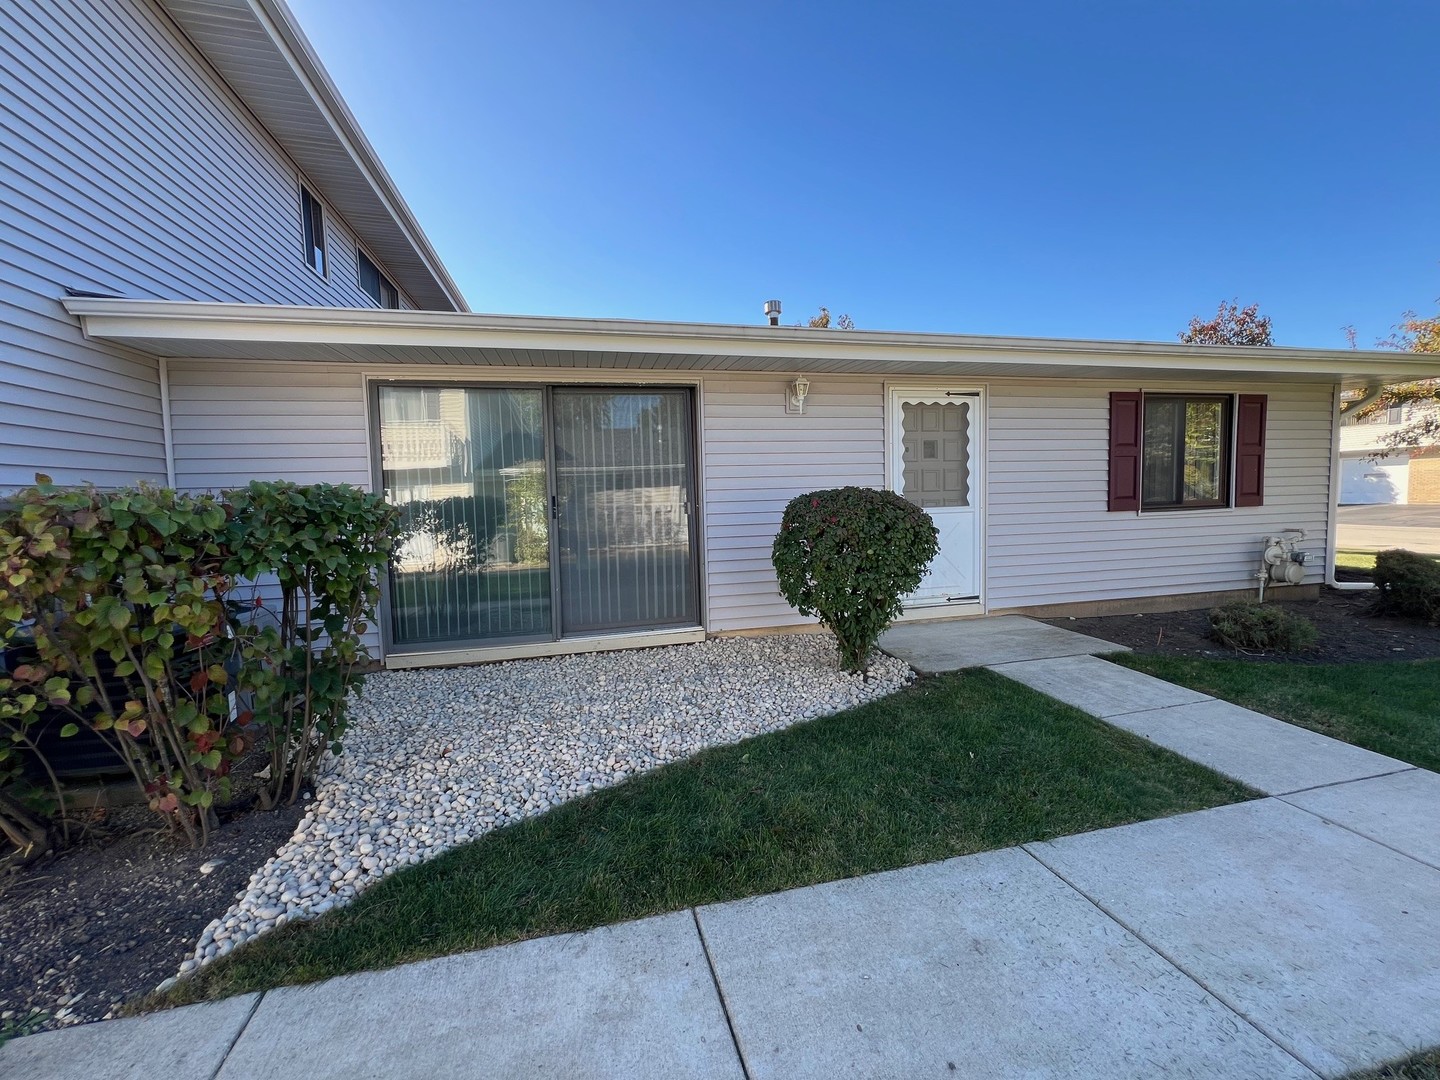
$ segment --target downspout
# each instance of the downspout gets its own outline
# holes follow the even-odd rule
[[[1337,581],[1335,560],[1338,543],[1338,501],[1341,481],[1340,474],[1340,430],[1344,414],[1362,409],[1378,398],[1385,387],[1380,383],[1373,383],[1366,387],[1365,393],[1342,412],[1341,387],[1337,382],[1334,397],[1332,431],[1332,448],[1330,478],[1329,527],[1327,531],[1326,584],[1335,589],[1345,591],[1366,591],[1375,589],[1373,582]]]
[[[165,461],[166,479],[166,486],[174,490],[176,483],[176,474],[172,422],[168,360],[160,356],[158,363],[163,448]]]

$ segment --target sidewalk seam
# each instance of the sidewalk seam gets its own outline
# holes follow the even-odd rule
[[[1286,798],[1311,792],[1398,775],[1408,772],[1418,771],[1418,766],[1404,765],[1404,767],[1384,772],[1324,783],[1273,794],[1277,798]]]
[[[1042,859],[1032,850],[1030,844],[1020,844],[1020,848],[1046,870],[1113,922],[1138,940],[1178,972],[1203,990],[1243,1022],[1317,1078],[1322,1080],[1324,1074],[1243,1012],[1239,1007],[1225,996],[1213,989],[1136,929],[1128,924]]]
[[[210,1076],[210,1080],[217,1080],[227,1061],[241,1037],[247,1029],[265,995],[269,991],[261,991],[257,995],[244,1020],[231,1040],[215,1069]]]
[[[1440,867],[1419,857],[1360,831],[1342,822],[1333,819],[1313,809],[1290,802],[1286,796],[1271,796],[1293,808],[1311,815],[1324,822],[1411,860],[1427,868],[1440,872]],[[1384,775],[1398,775],[1397,772]]]
[[[726,997],[718,976],[718,972],[701,924],[697,908],[692,907],[690,911],[712,980],[742,1073],[746,1080],[751,1080],[751,1074],[742,1049]]]

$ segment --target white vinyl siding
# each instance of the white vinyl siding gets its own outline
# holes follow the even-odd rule
[[[365,389],[362,373],[355,368],[173,361],[170,365],[171,416],[177,488],[193,490],[218,490],[242,485],[252,479],[284,479],[304,483],[349,483],[368,490],[371,486]]]
[[[290,161],[164,15],[146,0],[103,0],[82,4],[23,0],[0,6],[0,227],[0,433],[0,490],[28,483],[37,469],[62,482],[91,481],[107,485],[164,477],[157,366],[150,357],[87,341],[57,302],[67,287],[131,297],[374,307],[356,281],[355,242],[342,220],[326,207],[328,282],[306,267],[301,242],[299,175]]]
[[[1264,393],[1269,396],[1264,506],[1232,509],[1111,512],[1107,510],[1109,415],[1108,391],[1140,387],[1077,383],[991,384],[988,408],[988,518],[986,552],[987,605],[991,610],[1087,601],[1247,588],[1253,584],[1263,535],[1293,527],[1308,532],[1302,548],[1318,555],[1308,567],[1307,582],[1322,582],[1328,526],[1333,387],[1326,385],[1145,384],[1145,390]]]
[[[995,382],[988,386],[986,600],[991,611],[1075,602],[1249,588],[1263,535],[1293,526],[1308,531],[1304,550],[1323,554],[1329,525],[1330,420],[1334,389],[1327,384],[1186,384],[1184,389],[1264,393],[1269,396],[1265,505],[1253,508],[1113,514],[1105,508],[1108,471],[1108,397],[1109,383]],[[885,481],[884,381],[868,377],[814,377],[803,416],[785,413],[786,376],[737,374],[706,377],[700,389],[706,628],[714,632],[788,626],[806,622],[780,597],[769,559],[784,504],[803,491],[849,484],[882,487]],[[415,367],[172,361],[170,375],[177,482],[184,488],[223,488],[259,478],[346,482],[371,487],[365,376],[420,375]],[[527,378],[575,380],[575,370],[528,370]],[[516,372],[466,370],[462,377],[503,382]],[[1323,581],[1323,557],[1310,564],[1308,581]],[[431,368],[423,375],[440,380],[457,377],[453,369]]]
[[[771,548],[786,502],[803,491],[849,485],[884,487],[884,388],[880,380],[838,376],[813,379],[802,416],[785,413],[790,377],[736,375],[703,381],[702,454],[708,629],[716,632],[806,623],[780,594],[771,561]]]

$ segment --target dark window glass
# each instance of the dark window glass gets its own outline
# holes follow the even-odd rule
[[[320,204],[308,190],[302,187],[301,192],[302,224],[304,251],[307,264],[323,276],[326,274],[323,212]]]
[[[398,309],[399,305],[398,293],[395,288],[363,250],[357,249],[357,275],[360,286],[375,302],[380,308]]]
[[[1231,399],[1221,396],[1145,395],[1142,473],[1142,509],[1172,509],[1229,506],[1230,489]]]

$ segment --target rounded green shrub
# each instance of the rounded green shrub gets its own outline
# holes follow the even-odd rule
[[[1318,632],[1312,621],[1275,605],[1239,600],[1215,608],[1209,614],[1212,638],[1227,646],[1236,649],[1296,652],[1314,647]]]
[[[771,554],[782,594],[801,614],[817,616],[836,636],[843,670],[860,672],[880,635],[902,609],[902,598],[916,589],[938,550],[938,532],[925,510],[893,493],[852,486],[804,493],[788,503]]]
[[[1440,560],[1403,549],[1394,549],[1378,553],[1372,579],[1377,589],[1377,609],[1379,613],[1424,619],[1430,622],[1440,622]]]

